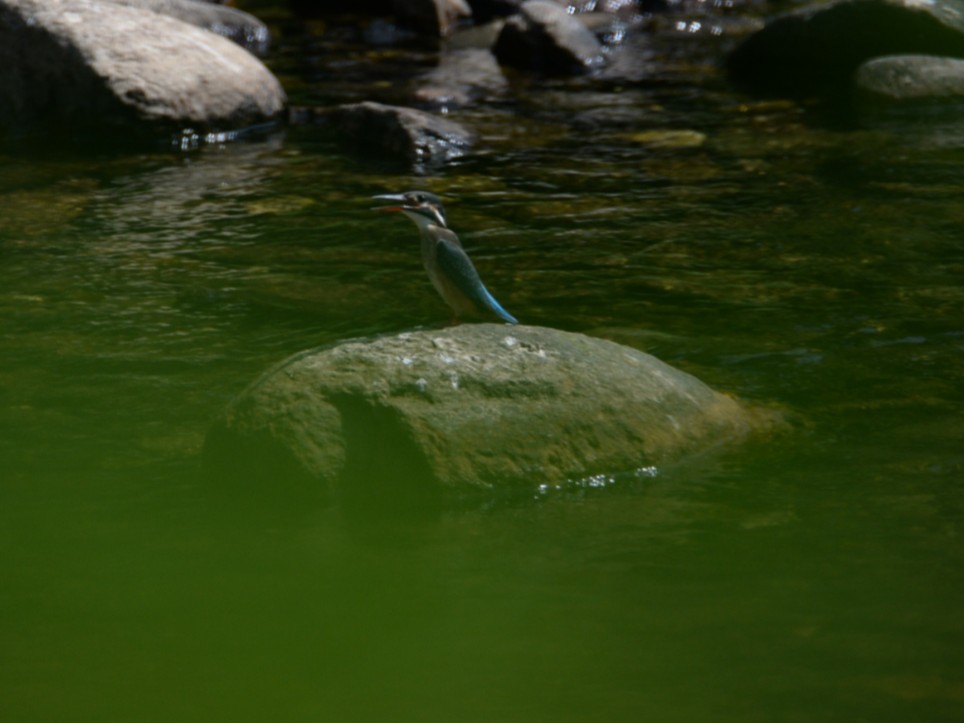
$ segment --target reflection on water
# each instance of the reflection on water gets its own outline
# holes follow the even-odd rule
[[[961,151],[922,147],[888,131],[832,130],[780,104],[727,108],[684,136],[698,143],[661,145],[619,128],[618,118],[660,113],[659,128],[685,130],[705,116],[654,89],[609,109],[616,132],[586,144],[585,127],[555,96],[533,120],[548,131],[533,145],[497,135],[495,110],[480,153],[432,177],[406,177],[350,161],[309,128],[184,156],[10,160],[0,172],[0,465],[0,671],[7,720],[411,719],[416,720],[950,720],[962,704],[960,486],[964,465],[964,273]],[[793,434],[679,468],[545,494],[488,509],[449,511],[430,521],[345,518],[340,510],[223,510],[203,496],[196,472],[205,427],[227,400],[269,365],[298,350],[351,337],[445,323],[447,314],[424,277],[411,228],[380,224],[368,211],[371,194],[426,185],[448,197],[450,218],[490,285],[523,321],[604,336],[648,351],[728,392],[785,408],[797,421]]]

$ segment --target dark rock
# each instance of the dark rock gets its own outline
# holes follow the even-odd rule
[[[496,60],[490,51],[479,49],[466,49],[448,52],[441,55],[438,66],[424,76],[416,93],[416,98],[422,102],[445,107],[464,106],[481,97],[490,97],[498,95],[505,91],[507,83]]]
[[[522,5],[519,13],[507,19],[493,50],[500,63],[521,69],[550,74],[573,74],[580,73],[603,62],[602,47],[592,32],[581,22],[566,12],[565,8],[547,0],[530,0]]]
[[[512,490],[533,491],[537,486],[665,464],[736,439],[756,428],[762,417],[688,375],[642,352],[608,341],[540,327],[477,324],[345,343],[330,349],[301,353],[269,371],[236,399],[210,431],[205,446],[205,466],[212,478],[243,488],[249,481],[278,480],[279,474],[329,497],[379,496],[393,503],[410,494],[426,497]]]
[[[878,56],[898,54],[926,54],[964,57],[964,18],[950,6],[939,3],[923,3],[912,0],[841,0],[780,15],[739,45],[728,58],[729,69],[736,79],[759,91],[799,96],[848,88],[853,73],[861,63]]]
[[[326,112],[323,121],[333,127],[355,146],[380,157],[404,161],[410,163],[435,163],[453,159],[463,155],[473,140],[471,132],[454,122],[422,111],[372,102],[363,102],[339,106]]]
[[[415,30],[421,38],[436,40],[450,34],[458,24],[472,17],[471,7],[463,0],[394,0],[393,6],[395,15],[401,23]]]
[[[524,0],[467,0],[472,9],[473,15],[478,22],[487,22],[493,18],[506,17],[514,14],[518,12]]]
[[[270,34],[266,25],[250,14],[237,9],[198,0],[104,0],[111,3],[153,11],[210,31],[227,38],[256,54],[263,55],[267,52],[270,41]]]
[[[21,131],[49,124],[87,127],[107,133],[121,125],[134,129],[179,129],[185,126],[220,129],[241,127],[271,119],[283,112],[286,97],[278,81],[253,55],[223,37],[150,11],[93,0],[0,0],[0,127]]]
[[[955,98],[964,101],[964,59],[918,55],[899,55],[876,58],[861,65],[854,77],[855,86],[864,98],[888,102],[934,100]]]

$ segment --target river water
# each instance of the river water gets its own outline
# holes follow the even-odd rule
[[[450,113],[481,133],[475,152],[456,162],[418,172],[349,154],[317,127],[292,127],[245,142],[187,152],[5,151],[0,164],[0,714],[4,721],[99,720],[725,721],[958,720],[964,703],[964,546],[964,154],[960,122],[910,113],[896,118],[828,113],[817,107],[742,97],[718,78],[696,83],[686,70],[670,81],[598,87],[588,80],[529,87],[511,102]],[[416,187],[435,191],[449,200],[449,217],[493,293],[522,321],[608,338],[647,351],[721,390],[786,413],[788,431],[628,483],[542,492],[535,478],[531,499],[449,511],[429,519],[350,518],[338,509],[225,509],[206,495],[198,464],[206,427],[227,402],[268,366],[301,349],[359,336],[442,325],[449,314],[420,269],[415,229],[406,219],[371,214],[369,196]],[[318,71],[279,53],[275,68],[311,80]]]

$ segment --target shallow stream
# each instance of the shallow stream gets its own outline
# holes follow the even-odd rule
[[[246,142],[188,152],[5,151],[0,164],[0,716],[5,721],[751,721],[958,720],[964,703],[964,149],[961,123],[909,116],[882,120],[742,96],[708,68],[681,67],[654,82],[598,86],[588,81],[534,83],[508,101],[450,113],[480,133],[475,151],[456,163],[414,172],[350,155],[315,127],[293,127]],[[790,432],[622,484],[541,492],[534,478],[532,499],[450,512],[431,520],[348,519],[337,508],[273,511],[212,509],[197,470],[209,420],[263,369],[296,351],[346,338],[445,324],[448,314],[422,272],[413,225],[369,212],[371,195],[417,187],[445,195],[450,219],[493,293],[520,321],[602,336],[644,350],[736,396],[786,411]],[[300,102],[310,102],[322,62],[283,45],[270,61]],[[416,54],[382,60],[395,68],[429,63]],[[353,83],[361,76],[368,56],[342,65]]]

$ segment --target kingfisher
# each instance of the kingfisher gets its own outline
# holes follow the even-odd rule
[[[394,205],[380,206],[373,210],[404,213],[415,223],[420,232],[422,261],[434,287],[453,311],[452,324],[458,324],[460,314],[495,315],[510,324],[518,324],[517,319],[507,312],[484,286],[475,267],[463,248],[456,234],[448,228],[444,207],[438,196],[424,191],[410,191],[405,193],[373,196],[374,200],[389,201]]]

